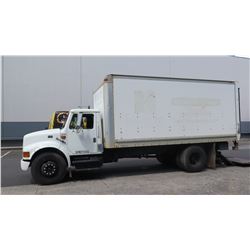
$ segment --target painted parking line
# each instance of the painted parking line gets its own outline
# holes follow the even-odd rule
[[[1,155],[1,159],[9,154],[11,151],[6,152],[4,155]]]

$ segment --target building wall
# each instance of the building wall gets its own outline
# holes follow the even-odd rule
[[[2,82],[3,78],[2,73],[2,67],[3,69],[2,64],[2,56],[0,56],[0,87],[1,99],[0,108],[1,112],[0,110],[1,124],[1,130],[0,135],[2,139],[2,125],[3,117],[2,119],[3,107],[3,99],[2,86],[3,86]]]
[[[67,110],[77,107],[86,107],[93,104],[92,95],[93,91],[99,86],[103,79],[108,74],[123,74],[157,76],[164,76],[198,78],[228,80],[237,80],[241,89],[242,125],[243,132],[250,132],[249,95],[249,59],[230,56],[165,56],[157,57],[145,56],[141,57],[135,56],[84,56],[62,57],[48,56],[44,57],[38,56],[26,57],[22,56],[20,57],[3,57],[2,64],[3,71],[2,116],[2,135],[3,139],[17,139],[22,137],[26,133],[45,128],[53,111],[58,110]]]

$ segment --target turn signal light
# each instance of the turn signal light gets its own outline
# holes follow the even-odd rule
[[[30,152],[23,152],[23,158],[29,158],[30,156]]]

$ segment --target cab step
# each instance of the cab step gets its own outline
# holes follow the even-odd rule
[[[71,156],[71,164],[73,167],[74,165],[76,169],[96,168],[100,167],[101,166],[103,161],[102,158],[102,157],[94,155],[87,156],[85,155],[83,156]]]

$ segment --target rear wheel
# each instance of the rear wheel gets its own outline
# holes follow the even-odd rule
[[[42,185],[46,185],[53,184],[61,182],[64,178],[67,172],[67,165],[65,159],[60,155],[56,153],[50,152],[52,153],[48,152],[47,153],[43,153],[39,155],[32,161],[31,166],[31,173],[33,178],[35,182]]]
[[[182,169],[188,172],[198,172],[204,170],[207,166],[207,155],[204,149],[200,146],[189,146],[178,153],[176,161],[178,166]]]

